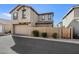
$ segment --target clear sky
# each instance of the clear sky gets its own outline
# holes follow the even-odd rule
[[[31,6],[39,13],[52,12],[54,12],[54,16],[53,21],[54,19],[54,24],[55,24],[59,23],[62,19],[64,15],[65,14],[66,14],[69,9],[74,6],[76,5],[74,4],[28,4]],[[17,6],[16,4],[0,4],[0,18],[11,19],[11,15],[9,13],[13,8]]]

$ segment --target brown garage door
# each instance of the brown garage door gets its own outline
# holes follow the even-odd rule
[[[30,34],[30,30],[28,26],[27,28],[27,25],[17,25],[13,26],[15,27],[15,34],[19,34],[28,35]]]

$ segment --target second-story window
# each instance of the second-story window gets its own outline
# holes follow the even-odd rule
[[[48,15],[48,20],[51,20],[51,15]]]
[[[42,20],[45,20],[45,16],[42,16]]]
[[[26,9],[22,10],[22,18],[25,19],[26,17],[26,10],[24,10]]]
[[[17,19],[18,17],[18,13],[16,12],[14,13],[13,14],[13,19]]]

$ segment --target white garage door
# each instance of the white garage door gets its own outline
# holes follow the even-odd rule
[[[15,25],[15,34],[21,34],[28,35],[29,33],[29,27],[28,29],[27,25]]]
[[[2,25],[0,25],[0,33],[2,33],[3,32],[2,27]]]

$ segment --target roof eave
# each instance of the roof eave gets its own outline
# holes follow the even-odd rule
[[[20,6],[23,7],[23,6],[27,7],[31,9],[37,14],[39,14],[30,6],[22,5],[18,5],[8,13],[12,13],[16,8]]]
[[[46,13],[38,14],[41,15],[51,14],[55,14],[53,12],[50,12]]]
[[[18,5],[9,12],[10,13],[12,13],[17,7],[22,6],[20,4]]]
[[[68,15],[75,9],[73,8],[71,8],[63,17],[63,19]]]

